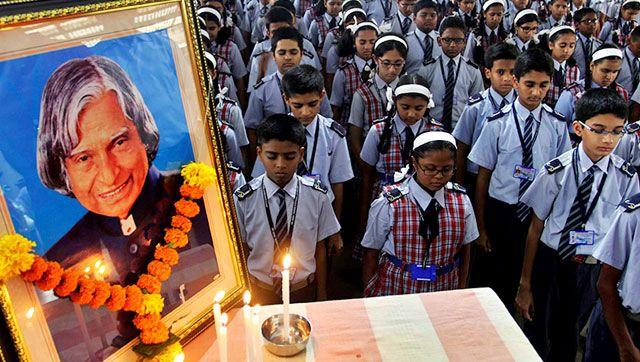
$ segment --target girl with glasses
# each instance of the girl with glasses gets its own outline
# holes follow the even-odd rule
[[[535,36],[540,22],[536,11],[530,9],[526,9],[519,12],[514,19],[514,28],[510,37],[506,41],[509,43],[514,45],[519,53],[523,52],[529,48],[531,44],[535,44]]]

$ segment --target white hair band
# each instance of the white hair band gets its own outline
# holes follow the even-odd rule
[[[219,23],[222,25],[222,17],[220,13],[215,9],[210,7],[204,7],[197,10],[197,14],[200,15],[204,13],[207,13],[212,15],[216,17]]]
[[[592,62],[593,62],[606,58],[610,57],[614,57],[622,59],[623,57],[622,51],[616,48],[607,48],[605,49],[601,49],[594,52],[592,56]]]
[[[534,15],[537,17],[537,12],[531,9],[525,9],[521,11],[516,14],[513,24],[517,24],[519,20],[525,16],[530,15]]]
[[[389,41],[396,41],[401,43],[406,48],[404,49],[408,49],[408,46],[405,40],[398,36],[394,35],[384,35],[381,37],[375,42],[374,47],[374,51],[382,44]]]
[[[415,150],[419,147],[425,144],[436,141],[442,141],[451,143],[457,150],[456,142],[455,138],[449,133],[441,131],[432,131],[426,132],[421,134],[415,138],[413,145],[413,150]]]
[[[351,15],[355,13],[359,13],[363,15],[366,19],[366,13],[363,9],[359,8],[352,8],[342,13],[342,19],[345,21]]]
[[[425,96],[429,101],[427,107],[432,108],[435,106],[432,94],[428,88],[422,85],[416,84],[407,84],[396,87],[394,94],[396,98],[402,95],[409,94],[417,94]]]
[[[210,37],[209,33],[205,30],[204,29],[200,29],[200,32],[201,36],[202,36],[208,39],[209,40],[211,40]]]
[[[550,29],[548,33],[548,37],[549,39],[557,33],[564,30],[569,30],[575,34],[575,30],[570,26],[564,25],[560,25],[562,26],[557,26]]]
[[[357,23],[357,22],[352,25],[348,26],[348,29],[355,35],[360,29],[365,28],[371,28],[376,31],[376,35],[380,33],[379,29],[375,23],[376,22],[368,21],[363,21],[365,22]]]
[[[500,4],[498,5],[502,5],[506,10],[506,5],[504,1],[505,0],[487,0],[482,6],[483,13],[484,12],[486,12],[490,6]]]
[[[622,7],[623,7],[628,4],[631,3],[640,3],[640,0],[627,0],[623,2]]]
[[[206,59],[210,61],[213,65],[213,69],[217,69],[217,62],[215,58],[210,52],[206,51],[204,53]]]

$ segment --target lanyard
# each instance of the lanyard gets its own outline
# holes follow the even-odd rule
[[[425,249],[425,254],[423,259],[422,266],[423,268],[426,267],[428,258],[429,258],[430,247],[433,241],[436,237],[434,237],[430,239],[425,239],[426,244]],[[415,197],[413,197],[415,204],[418,209],[419,219],[420,217],[420,223],[426,222],[425,221],[423,215],[424,212],[426,212],[426,209],[423,211],[419,203]],[[435,194],[433,198],[434,200],[435,198]]]
[[[380,0],[380,3],[382,7],[384,14],[384,18],[387,19],[388,19],[391,11],[392,5],[391,0],[387,0],[386,3],[387,5],[384,4],[385,0]]]
[[[492,104],[494,112],[500,110],[499,106],[491,95],[491,93],[489,90],[488,95],[488,96]],[[502,98],[506,100],[506,96]]]
[[[586,223],[592,214],[599,199],[605,183],[607,177],[607,173],[604,173],[593,200],[587,211],[586,205],[581,204],[580,206],[583,217],[582,222],[582,229],[584,230],[586,226]],[[579,190],[580,186],[578,175],[578,167],[580,166],[578,148],[576,147],[573,154],[573,171],[575,183],[576,183],[577,191]]]
[[[281,98],[285,109],[285,113],[284,111],[285,114],[291,113],[290,112],[289,108],[284,98],[282,89],[281,82],[277,74],[275,76],[276,80],[280,93]]]
[[[273,221],[271,215],[269,203],[267,197],[266,190],[263,180],[262,186],[263,194],[263,198],[267,215],[267,218],[272,236],[279,250],[280,247],[280,243],[283,240],[278,240],[276,234]],[[290,238],[293,233],[296,217],[299,196],[299,192],[300,186],[298,181],[297,183],[296,192],[294,202],[290,223],[287,235],[287,238]],[[285,198],[285,210],[286,208],[286,196]],[[295,175],[292,177],[296,177]]]
[[[442,57],[440,57],[440,63],[439,61],[443,82],[443,83],[447,84],[452,80],[446,79],[444,71],[444,64],[443,66],[444,61]],[[458,65],[455,74],[453,82],[455,84],[457,81],[461,65],[463,61],[462,59],[459,59]],[[453,59],[450,60],[453,61]]]
[[[425,46],[423,40],[422,42],[415,31],[414,34],[414,35],[417,40],[419,45],[423,51],[423,63],[427,58],[427,56],[431,56],[431,54],[427,54],[427,50]],[[426,34],[425,37],[425,42],[429,36],[429,34]],[[432,54],[433,52],[433,47],[432,49]]]
[[[514,105],[513,107],[514,119],[518,135],[524,155],[525,144],[525,141],[518,121],[518,117],[515,104]],[[533,137],[531,145],[532,145],[532,149],[531,152],[533,156],[533,146],[535,142],[537,139],[541,124],[541,122],[540,122]],[[542,112],[539,117],[542,118]],[[534,121],[535,123],[535,117],[534,119],[533,123]]]
[[[311,155],[310,163],[307,171],[310,175],[312,174],[315,158],[318,140],[320,124],[319,125],[320,120],[317,116],[315,123],[316,121],[316,128],[314,134],[314,138]]]
[[[585,42],[583,41],[581,36],[578,36],[578,40],[580,41],[581,47],[583,51],[583,54],[586,60],[591,58],[591,49],[586,49],[585,46]],[[593,46],[592,42],[591,44],[590,42],[590,48],[594,47]],[[590,64],[586,64],[587,68],[589,65]],[[590,41],[593,42],[593,40]]]
[[[626,49],[622,52],[624,52],[625,59],[628,64],[630,70],[632,74],[632,78],[636,75],[634,74],[638,72],[637,71],[634,66],[634,65],[629,58]]]

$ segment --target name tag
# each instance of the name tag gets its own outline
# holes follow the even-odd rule
[[[282,279],[282,266],[280,265],[273,265],[272,268],[271,272],[269,275],[270,278],[275,279]],[[294,278],[296,272],[296,268],[291,267],[289,270],[290,272],[289,279],[291,282]]]
[[[570,235],[569,242],[570,245],[593,245],[595,240],[595,232],[592,230],[578,230],[576,231],[570,231]]]
[[[436,265],[427,265],[424,267],[417,265],[413,264],[410,269],[411,275],[412,280],[427,281],[431,282],[436,280]]]
[[[537,171],[538,170],[532,167],[530,168],[522,165],[516,164],[514,170],[513,177],[516,178],[531,181],[534,181]]]

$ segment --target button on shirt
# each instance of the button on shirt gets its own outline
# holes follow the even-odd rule
[[[486,118],[500,110],[500,106],[504,100],[507,104],[512,104],[516,98],[515,90],[511,90],[504,98],[491,87],[481,93],[483,100],[471,105],[467,105],[462,113],[458,122],[452,134],[456,139],[472,148],[475,144],[480,134],[485,123]],[[472,162],[467,162],[467,171],[476,174],[478,173],[478,166]]]
[[[622,271],[618,288],[618,292],[622,302],[622,305],[633,313],[640,313],[640,268],[636,267],[640,264],[640,212],[636,211],[628,212],[621,208],[619,208],[608,232],[602,241],[595,249],[593,253],[594,257],[602,262]]]
[[[405,69],[407,74],[412,74],[417,73],[422,66],[425,58],[424,50],[426,46],[425,38],[428,36],[431,38],[432,50],[431,57],[436,58],[442,54],[441,48],[438,44],[437,39],[439,35],[434,29],[428,35],[423,32],[416,28],[413,33],[407,33],[406,39],[410,50],[407,55],[406,62],[406,67]]]
[[[538,218],[546,221],[541,237],[541,241],[551,248],[557,250],[562,231],[565,226],[576,195],[578,187],[575,180],[573,156],[575,150],[569,150],[558,158],[565,167],[551,174],[544,167],[520,200],[532,208]],[[585,153],[581,143],[578,147],[579,162],[578,185],[582,182],[590,168],[595,165],[594,177],[590,195],[589,202],[585,207],[585,211],[590,207],[594,199],[603,176],[607,175],[601,194],[592,213],[586,223],[586,230],[593,230],[595,234],[595,245],[578,245],[576,251],[577,255],[591,255],[595,246],[599,244],[609,229],[617,207],[620,203],[640,190],[640,186],[637,175],[629,177],[618,170],[624,161],[616,155],[605,156],[594,164]]]
[[[317,126],[321,128],[318,131],[318,139],[316,147],[315,159],[313,165],[312,174],[319,178],[321,182],[327,189],[327,195],[332,203],[334,199],[334,195],[331,188],[331,184],[343,183],[353,178],[353,174],[346,138],[340,136],[334,131],[330,129],[332,121],[318,114],[315,120],[305,127],[307,146],[305,150],[305,160],[308,169],[311,164],[311,156],[313,151],[314,138]],[[260,158],[257,158],[252,173],[252,177],[257,177],[264,173],[264,166]]]
[[[287,227],[291,220],[296,189],[299,189],[297,212],[291,243],[290,251],[293,259],[292,267],[297,268],[292,283],[296,283],[308,277],[316,269],[315,252],[317,242],[335,234],[340,231],[340,227],[326,194],[305,185],[301,177],[294,175],[291,181],[283,188],[286,193],[285,200],[287,212]],[[272,219],[275,223],[279,206],[276,194],[279,187],[264,174],[249,183],[254,191],[244,199],[240,200],[234,195],[240,231],[242,238],[247,244],[250,250],[247,264],[249,273],[261,281],[271,285],[273,280],[269,277],[273,264],[274,242],[267,219],[263,196],[263,186],[268,199]]]
[[[555,118],[550,107],[541,105],[530,113],[517,99],[512,106],[505,107],[501,117],[486,122],[479,136],[468,157],[470,161],[482,167],[492,171],[489,189],[489,195],[493,198],[509,204],[514,205],[518,202],[520,179],[513,177],[515,166],[522,164],[522,148],[514,120],[514,115],[512,107],[516,107],[520,128],[524,133],[525,121],[529,114],[533,113],[535,121],[532,131],[532,137],[534,137],[539,126],[538,134],[533,145],[533,166],[539,172],[545,163],[570,149],[570,143],[566,123]]]
[[[384,196],[379,196],[372,204],[369,213],[369,217],[365,234],[362,241],[362,246],[372,249],[380,250],[384,253],[395,256],[395,250],[392,227],[400,227],[394,219],[394,213],[390,203]],[[411,202],[415,204],[424,211],[434,197],[441,206],[445,207],[445,201],[444,188],[437,191],[433,197],[417,184],[414,178],[412,177],[400,186],[402,188],[408,188],[408,193],[405,197],[410,197]],[[464,215],[465,221],[463,246],[472,242],[479,236],[479,234],[473,209],[470,201],[467,195],[464,195]]]

